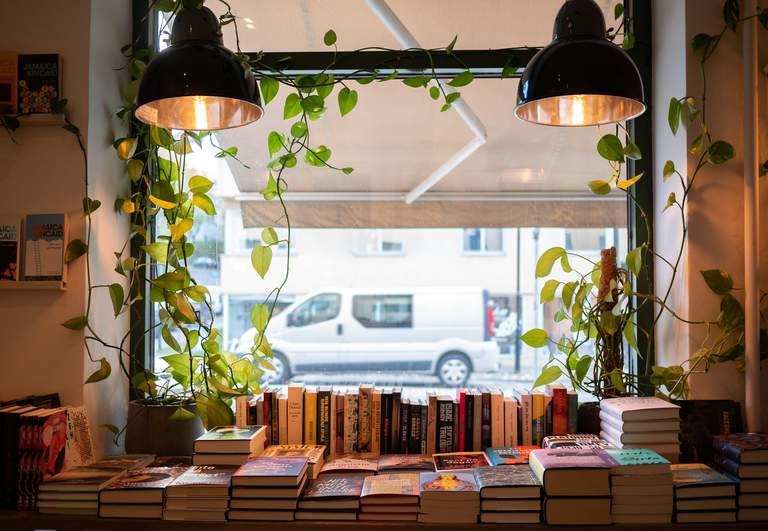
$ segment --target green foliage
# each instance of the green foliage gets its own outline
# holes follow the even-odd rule
[[[65,262],[69,263],[75,260],[81,256],[85,254],[88,248],[87,244],[81,239],[74,239],[69,242],[65,251],[64,258]]]
[[[111,372],[111,364],[104,358],[98,359],[99,368],[89,376],[85,382],[86,384],[91,383],[95,383],[104,380],[110,376]]]
[[[725,295],[733,289],[733,282],[732,278],[728,272],[718,269],[712,269],[708,270],[702,270],[700,272],[708,287],[716,294],[721,295]]]
[[[325,45],[327,46],[331,46],[335,44],[337,40],[337,36],[334,30],[328,30],[325,34],[323,40]]]
[[[624,148],[620,140],[615,134],[607,134],[600,139],[597,145],[597,150],[601,157],[607,160],[621,162],[625,159]]]
[[[358,99],[358,95],[357,91],[344,87],[339,91],[338,98],[338,103],[341,116],[344,116],[350,112],[354,109],[357,103]]]
[[[538,279],[549,275],[551,271],[555,261],[568,255],[563,247],[554,247],[545,251],[538,259],[535,272]]]
[[[262,279],[266,276],[272,261],[272,249],[268,246],[257,246],[253,248],[251,255],[251,262],[254,269]]]
[[[531,347],[536,348],[540,348],[546,345],[548,339],[547,332],[542,329],[535,328],[526,332],[521,336],[521,340]]]
[[[561,368],[557,365],[551,365],[544,368],[534,382],[532,388],[536,388],[554,382],[562,376],[562,372]]]
[[[276,79],[266,76],[262,76],[259,81],[260,91],[263,102],[265,106],[269,104],[277,95],[279,90],[280,83]]]

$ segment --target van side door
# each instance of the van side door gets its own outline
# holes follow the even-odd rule
[[[341,337],[338,332],[342,307],[342,294],[329,292],[317,294],[303,302],[286,316],[286,329],[280,336],[281,340],[292,365],[297,372],[305,372],[317,370],[338,370],[343,361],[343,353],[339,343]]]

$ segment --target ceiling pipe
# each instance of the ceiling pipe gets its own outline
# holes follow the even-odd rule
[[[467,125],[475,136],[453,156],[444,163],[412,190],[405,195],[405,202],[411,204],[458,166],[487,141],[487,131],[484,125],[462,97],[452,103],[452,107]],[[419,43],[387,4],[385,0],[366,0],[366,3],[383,24],[393,35],[404,49],[421,48]],[[454,89],[440,80],[434,81],[447,93],[453,93]]]
[[[745,346],[745,405],[747,428],[750,432],[761,432],[761,377],[759,334],[759,241],[759,225],[758,118],[758,96],[757,17],[752,18],[743,22],[743,71],[744,93],[744,224]],[[756,0],[744,0],[744,15],[752,15],[757,12]]]

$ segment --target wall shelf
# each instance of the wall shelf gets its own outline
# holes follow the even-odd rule
[[[65,117],[63,113],[38,113],[19,116],[16,117],[19,121],[22,127],[27,126],[63,126],[65,123]]]
[[[0,291],[23,291],[27,290],[32,291],[66,291],[66,282],[60,281],[20,281],[18,282],[0,282]]]

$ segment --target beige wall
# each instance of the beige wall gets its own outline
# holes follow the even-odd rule
[[[95,220],[93,274],[95,281],[113,281],[111,250],[127,229],[126,220],[117,221],[111,207],[116,191],[122,187],[121,171],[114,161],[110,146],[115,126],[108,117],[108,111],[116,106],[116,73],[111,69],[122,66],[119,47],[130,40],[130,3],[120,0],[72,0],[65,2],[54,0],[4,0],[0,5],[3,30],[0,34],[0,49],[31,53],[57,52],[62,56],[63,94],[69,101],[70,118],[81,130],[89,152],[90,194],[104,203]],[[83,381],[95,368],[84,362],[83,333],[65,330],[59,323],[84,312],[86,293],[84,260],[70,264],[67,291],[0,291],[0,358],[3,364],[0,373],[0,400],[33,393],[59,392],[64,404],[87,405],[98,452],[113,451],[106,445],[108,439],[96,425],[104,423],[121,423],[125,416],[124,387],[119,378],[84,388]],[[82,199],[85,194],[84,164],[74,136],[56,126],[23,127],[14,134],[15,144],[3,135],[0,143],[0,212],[22,216],[28,213],[65,211],[70,217],[70,238],[84,238]],[[114,322],[109,300],[99,300],[94,307],[97,325],[110,340],[128,327],[125,319]],[[96,350],[98,356],[109,354]]]
[[[714,137],[728,141],[735,147],[736,157],[724,165],[708,168],[700,173],[691,196],[688,211],[690,229],[683,260],[683,272],[673,289],[672,305],[693,320],[716,320],[719,310],[719,298],[712,294],[702,280],[699,270],[718,268],[731,272],[735,286],[743,286],[743,140],[741,35],[728,31],[707,66],[708,79],[707,120]],[[654,15],[654,167],[656,171],[656,220],[655,233],[657,248],[668,258],[677,244],[679,225],[670,212],[661,214],[669,191],[679,188],[675,183],[661,183],[661,169],[665,160],[672,159],[678,168],[689,168],[692,173],[697,159],[686,154],[686,147],[700,132],[696,129],[679,131],[675,138],[670,134],[666,119],[668,99],[685,95],[698,97],[702,90],[699,60],[690,50],[690,40],[699,33],[717,34],[722,26],[722,2],[715,0],[658,0],[653,3]],[[657,338],[657,359],[662,364],[679,363],[697,350],[706,336],[704,327],[686,326],[666,321]],[[717,366],[706,375],[696,375],[691,382],[692,398],[728,398],[744,401],[743,375],[731,364]],[[768,85],[764,76],[760,76],[760,122],[763,127],[759,141],[762,161],[768,158],[768,111],[766,99]],[[761,284],[764,291],[768,286],[768,237],[760,238]],[[768,187],[762,178],[761,203],[761,225],[766,233]],[[668,285],[668,269],[662,262],[657,262],[657,288]],[[768,39],[764,30],[760,32],[760,65],[768,62]],[[768,396],[768,371],[763,363],[762,391],[764,404]],[[762,416],[765,429],[768,413],[764,406]]]

